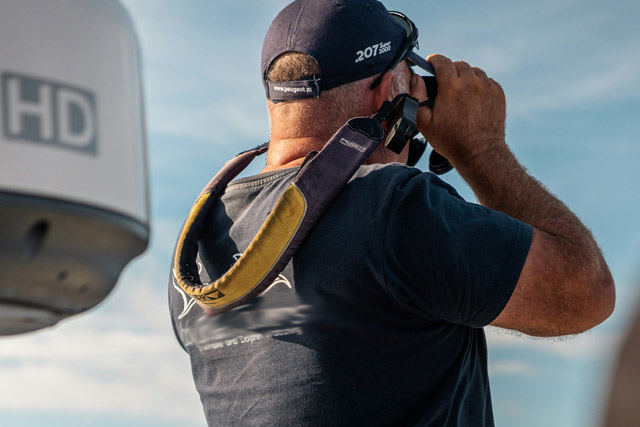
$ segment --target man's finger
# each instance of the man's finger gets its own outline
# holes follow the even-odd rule
[[[454,63],[455,69],[456,67],[457,75],[461,78],[475,78],[476,76],[475,72],[474,71],[469,64],[463,61],[457,61]]]
[[[473,70],[476,76],[482,78],[487,78],[487,74],[481,69],[477,67],[473,67]]]
[[[420,75],[413,74],[410,83],[410,94],[420,102],[425,101],[427,98],[426,84]],[[427,129],[428,124],[432,121],[432,109],[427,107],[418,107],[417,124],[418,130],[422,132]]]
[[[410,82],[410,95],[415,98],[420,102],[427,100],[427,92],[425,83],[421,76],[416,74],[412,74]]]
[[[454,65],[452,61],[448,58],[442,55],[438,54],[432,54],[427,57],[427,61],[434,67],[436,78],[439,83],[459,77]]]

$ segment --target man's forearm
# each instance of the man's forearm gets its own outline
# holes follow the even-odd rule
[[[556,304],[546,314],[543,308],[540,314],[560,319],[557,330],[536,330],[535,326],[525,332],[537,335],[552,335],[578,332],[591,326],[590,322],[598,323],[608,316],[613,308],[613,283],[607,266],[597,245],[590,232],[567,206],[552,194],[538,181],[528,174],[505,144],[501,147],[485,152],[462,164],[456,165],[461,175],[471,187],[481,204],[502,212],[533,226],[540,239],[544,239],[544,249],[556,254],[541,267],[546,270],[546,283],[541,283],[540,294],[548,292],[548,299],[556,299]]]
[[[551,235],[562,237],[575,242],[592,243],[591,247],[599,253],[589,231],[573,213],[567,208],[565,204],[553,195],[538,181],[527,173],[524,167],[520,164],[506,144],[500,147],[480,154],[472,159],[461,164],[456,164],[456,168],[463,178],[467,182],[482,205],[505,213]]]

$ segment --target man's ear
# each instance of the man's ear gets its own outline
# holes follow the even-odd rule
[[[391,69],[384,74],[382,79],[377,87],[373,89],[375,91],[374,100],[374,111],[378,111],[381,107],[384,101],[392,101],[393,99],[392,86],[393,88],[394,75]]]

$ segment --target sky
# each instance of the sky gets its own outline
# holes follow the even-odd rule
[[[521,162],[588,225],[600,245],[614,275],[618,295],[616,311],[605,323],[579,336],[559,339],[534,339],[495,329],[488,329],[490,382],[497,426],[525,426],[595,427],[601,425],[610,372],[631,315],[640,302],[640,226],[637,222],[640,147],[640,5],[637,1],[545,0],[522,2],[499,0],[431,2],[387,0],[387,9],[404,11],[420,28],[420,54],[439,53],[480,67],[501,84],[507,97],[507,141]],[[192,382],[189,360],[173,336],[167,308],[167,284],[171,254],[180,226],[197,194],[227,158],[268,140],[269,127],[260,75],[261,42],[271,21],[287,0],[247,0],[239,2],[219,2],[199,0],[122,0],[136,27],[143,54],[151,196],[152,235],[149,249],[125,269],[114,291],[101,306],[40,332],[0,339],[0,426],[206,426],[201,405]],[[474,201],[474,195],[454,171],[443,177],[467,199]],[[418,166],[427,170],[425,159]]]

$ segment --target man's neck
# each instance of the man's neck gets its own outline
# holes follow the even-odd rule
[[[305,137],[283,138],[277,138],[272,134],[267,155],[266,165],[261,172],[267,172],[275,170],[298,166],[302,165],[307,154],[312,151],[320,151],[332,135],[322,135]]]

